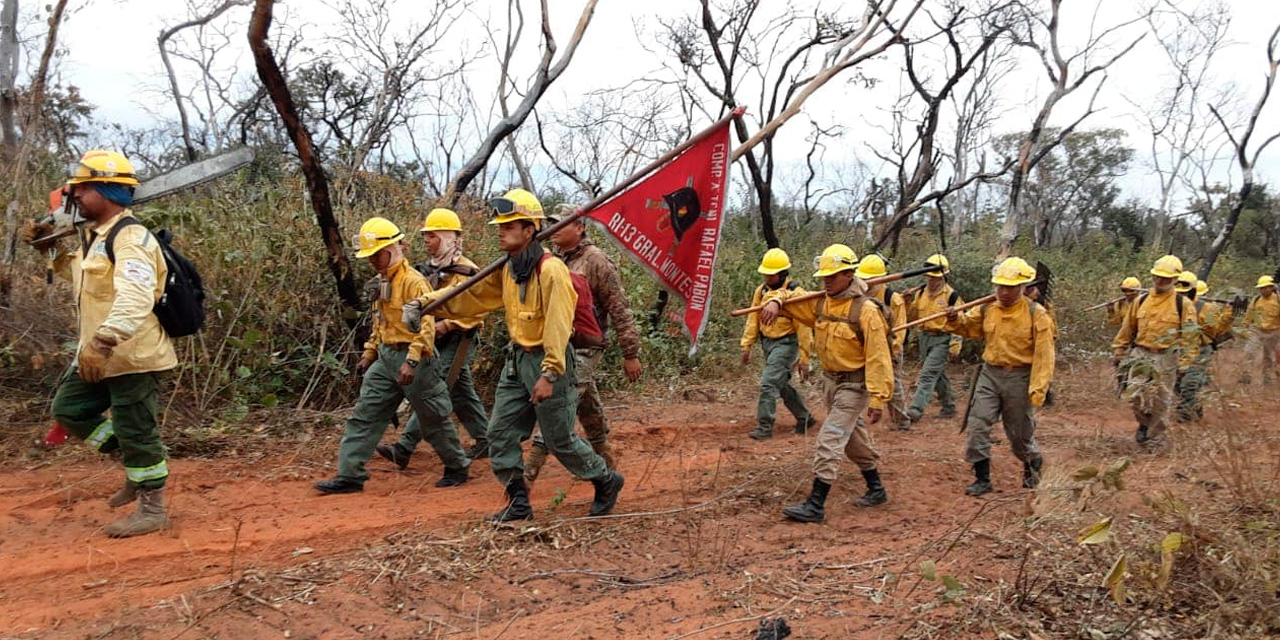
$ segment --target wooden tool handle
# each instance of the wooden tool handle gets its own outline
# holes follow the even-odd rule
[[[936,319],[948,316],[953,311],[960,312],[976,306],[992,302],[996,300],[996,296],[993,294],[960,305],[946,310],[923,317],[911,322],[892,328],[894,332],[906,330],[926,323]]]

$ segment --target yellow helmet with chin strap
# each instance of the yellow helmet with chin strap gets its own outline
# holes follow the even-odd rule
[[[1172,255],[1165,255],[1157,260],[1150,272],[1154,276],[1166,278],[1178,278],[1181,274],[1183,270],[1183,263],[1179,257]]]
[[[877,254],[871,254],[863,257],[859,262],[854,274],[860,278],[865,279],[878,277],[886,275],[887,269],[884,258]]]
[[[993,268],[991,282],[998,285],[1013,286],[1027,284],[1035,279],[1035,269],[1020,257],[1009,257]]]
[[[1183,271],[1178,277],[1175,283],[1175,290],[1181,292],[1188,292],[1195,288],[1195,286],[1197,279],[1195,274],[1189,271]]]
[[[1202,296],[1208,292],[1209,288],[1206,282],[1202,280],[1197,280],[1196,286],[1195,288],[1197,296]]]
[[[362,226],[360,232],[353,240],[353,244],[357,251],[355,255],[359,258],[368,258],[383,249],[396,243],[405,237],[403,232],[392,222],[384,218],[374,217],[366,221]]]
[[[1258,280],[1255,288],[1263,288],[1276,285],[1275,284],[1273,276],[1269,275],[1262,275]]]
[[[462,230],[460,219],[456,212],[446,208],[435,208],[430,211],[426,217],[423,225],[420,230],[424,232],[435,231],[450,231],[461,232]]]
[[[72,168],[67,183],[71,185],[91,182],[112,183],[130,186],[136,186],[140,184],[136,177],[133,165],[124,155],[118,152],[105,150],[90,150],[84,154],[77,164]]]
[[[791,264],[788,254],[780,248],[772,248],[765,253],[759,266],[757,272],[764,275],[774,275],[791,268]]]
[[[858,263],[858,258],[855,252],[847,246],[842,244],[832,244],[825,249],[820,256],[816,257],[814,261],[816,271],[813,277],[826,277],[842,271],[855,269]]]
[[[521,189],[512,189],[502,196],[489,200],[489,205],[495,210],[495,218],[488,223],[493,226],[519,220],[528,220],[540,227],[545,217],[542,206],[536,196],[527,190]]]
[[[1137,290],[1142,288],[1142,282],[1136,277],[1130,276],[1125,278],[1120,285],[1120,289],[1123,291]]]

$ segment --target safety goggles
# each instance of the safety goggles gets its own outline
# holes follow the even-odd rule
[[[490,207],[494,209],[497,214],[502,215],[509,215],[518,211],[523,212],[523,208],[511,198],[499,197],[490,199],[488,203]]]
[[[839,256],[822,255],[814,257],[813,262],[814,268],[821,271],[830,271],[846,267],[853,267],[857,265],[858,261]]]
[[[127,178],[136,179],[136,174],[129,172],[104,171],[95,169],[81,162],[77,162],[70,166],[68,172],[73,180],[85,181],[97,179],[120,178]]]
[[[391,236],[379,236],[373,233],[357,233],[351,238],[352,248],[359,250],[375,246],[381,242],[392,241],[400,239],[403,234],[399,234]]]

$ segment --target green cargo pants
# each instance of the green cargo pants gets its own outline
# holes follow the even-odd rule
[[[918,336],[920,356],[922,363],[917,382],[916,390],[909,411],[922,416],[935,391],[944,412],[951,413],[955,411],[955,398],[952,386],[947,376],[946,367],[949,357],[950,342],[952,338],[950,334],[921,331]]]
[[[522,442],[530,438],[536,424],[547,448],[574,476],[590,481],[604,477],[608,471],[602,457],[594,452],[588,443],[575,433],[574,426],[577,411],[578,393],[576,386],[576,359],[572,348],[566,350],[566,372],[554,383],[552,396],[536,405],[530,403],[530,395],[540,376],[544,352],[539,348],[527,351],[516,345],[508,345],[508,354],[495,390],[494,406],[488,430],[491,464],[494,474],[504,486],[514,479],[524,477]]]
[[[760,391],[757,408],[757,419],[759,431],[772,433],[776,417],[776,404],[779,397],[795,418],[798,425],[807,425],[812,419],[809,410],[798,392],[791,383],[792,372],[797,362],[799,351],[798,338],[794,333],[777,339],[761,337],[760,342],[765,358],[765,363],[760,383]]]
[[[447,419],[452,409],[445,383],[434,358],[425,358],[419,362],[414,379],[409,385],[400,386],[398,379],[399,371],[407,356],[407,349],[398,349],[388,345],[378,347],[378,357],[366,372],[362,381],[359,400],[345,426],[345,432],[339,448],[338,475],[343,478],[362,483],[370,476],[365,467],[402,400],[408,400],[415,418],[419,421],[426,440],[438,454],[446,468],[457,469],[468,468],[470,462],[460,444],[456,431]]]
[[[487,445],[487,435],[488,415],[475,388],[471,368],[475,353],[476,332],[452,331],[435,342],[438,375],[447,382],[447,378],[461,345],[467,344],[467,352],[458,369],[457,378],[449,388],[449,398],[455,415],[474,442]],[[415,414],[409,420],[399,442],[400,448],[412,453],[423,439],[421,425]],[[450,419],[446,419],[448,429],[457,432]]]
[[[51,411],[56,420],[71,433],[99,451],[106,452],[118,447],[121,451],[127,480],[144,489],[157,489],[165,486],[168,475],[167,458],[155,418],[158,399],[158,374],[154,372],[116,376],[97,383],[87,383],[80,379],[76,368],[72,367],[61,379],[53,400]],[[106,420],[104,414],[110,408],[111,420]]]
[[[1034,409],[1031,405],[1029,393],[1030,367],[1002,368],[989,366],[984,364],[978,377],[971,402],[966,429],[967,439],[965,453],[966,463],[976,463],[990,458],[992,425],[999,419],[1002,423],[1013,453],[1017,459],[1025,463],[1042,456],[1035,439]]]
[[[603,348],[584,348],[574,350],[576,367],[575,372],[576,385],[578,396],[576,415],[588,442],[594,451],[600,452],[602,446],[607,444],[609,429],[608,422],[595,378],[595,373],[604,353]],[[540,431],[533,437],[534,446],[545,448],[544,440]]]

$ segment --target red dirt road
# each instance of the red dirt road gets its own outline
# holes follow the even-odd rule
[[[440,463],[424,448],[404,474],[378,459],[364,494],[320,497],[310,484],[329,475],[336,434],[281,446],[252,458],[175,459],[169,493],[175,526],[164,534],[117,541],[102,536],[101,527],[126,511],[108,509],[104,501],[121,479],[113,462],[66,453],[40,469],[0,469],[0,637],[38,638],[340,638],[354,637],[613,638],[746,638],[762,614],[785,616],[800,638],[896,637],[910,626],[948,619],[935,583],[919,583],[915,566],[924,558],[976,585],[1005,580],[1014,568],[1002,531],[1020,526],[1028,494],[1017,488],[1020,470],[1004,445],[994,451],[995,501],[978,501],[961,495],[969,477],[956,420],[927,419],[910,433],[873,428],[891,501],[881,509],[857,510],[849,502],[863,491],[856,469],[848,464],[829,501],[824,525],[789,524],[779,513],[808,490],[812,436],[792,436],[790,417],[780,417],[779,436],[760,444],[745,437],[753,425],[754,389],[744,384],[732,390],[666,402],[615,397],[612,424],[628,482],[614,519],[583,521],[592,486],[574,481],[553,461],[533,491],[538,517],[531,528],[493,531],[479,521],[501,505],[501,490],[483,461],[473,466],[473,481],[457,489],[435,489]],[[1041,416],[1040,439],[1053,478],[1067,474],[1083,462],[1106,464],[1123,455],[1136,456],[1138,473],[1158,480],[1174,473],[1155,456],[1141,457],[1132,443],[1132,418],[1105,389],[1105,373],[1080,373],[1056,385],[1064,401]],[[821,417],[814,388],[805,393]],[[1264,420],[1268,406],[1245,419]]]

